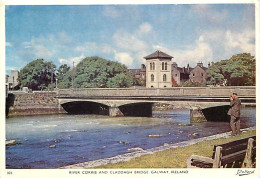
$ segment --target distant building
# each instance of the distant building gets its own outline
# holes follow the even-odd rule
[[[171,62],[171,60],[173,57],[167,54],[160,51],[155,51],[155,52],[143,58],[147,59],[146,60],[146,87],[149,88],[163,88],[168,87],[166,88],[172,87]]]
[[[146,68],[144,64],[142,64],[141,67],[141,69],[127,69],[127,72],[137,79],[141,81],[141,82],[145,84],[146,76]]]
[[[187,81],[190,81],[194,83],[201,83],[201,84],[206,82],[206,77],[208,69],[207,67],[204,67],[202,62],[197,63],[197,66],[193,68],[188,65],[187,63],[187,67],[178,67],[177,62],[171,62],[172,56],[160,51],[155,51],[155,52],[145,57],[146,61],[146,67],[143,63],[140,69],[128,69],[128,72],[136,78],[145,83],[146,83],[146,88],[158,88],[173,87],[180,86]],[[208,63],[208,68],[210,65]]]
[[[197,66],[192,70],[191,71],[189,77],[191,82],[196,83],[205,83],[206,81],[206,76],[208,68],[204,67],[202,62],[197,63]]]
[[[8,78],[7,84],[8,82],[8,88],[11,90],[15,88],[18,84],[18,74],[19,74],[18,70],[11,70],[11,74]]]
[[[190,71],[194,69],[188,66],[190,65],[188,63],[187,68],[183,67],[178,67],[177,63],[175,62],[173,62],[172,65],[172,77],[175,82],[179,85],[183,85],[182,84],[190,79],[189,77],[190,75]]]
[[[9,75],[6,75],[5,82],[7,85],[8,81]]]

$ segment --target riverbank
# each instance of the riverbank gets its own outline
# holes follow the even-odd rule
[[[255,127],[249,127],[251,128],[242,129],[242,134],[238,136],[231,137],[231,132],[227,132],[220,134],[210,136],[191,140],[173,144],[169,144],[162,146],[145,150],[141,150],[134,152],[116,156],[114,157],[96,160],[67,166],[60,168],[65,169],[73,168],[71,169],[94,168],[186,168],[186,161],[189,156],[193,154],[210,157],[212,155],[213,145],[219,144],[247,137],[256,134]]]

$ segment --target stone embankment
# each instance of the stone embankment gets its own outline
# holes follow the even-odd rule
[[[189,146],[190,145],[196,144],[196,143],[208,140],[212,140],[222,138],[227,138],[231,136],[231,132],[225,132],[227,133],[223,133],[206,137],[204,137],[187,141],[182,142],[173,144],[165,144],[162,146],[144,150],[141,148],[132,149],[134,152],[124,154],[115,156],[113,157],[102,159],[91,161],[86,162],[72,165],[61,167],[61,169],[74,169],[91,168],[104,165],[111,163],[116,163],[124,161],[129,161],[133,158],[139,157],[143,155],[152,154],[156,152],[157,152],[173,148]],[[249,127],[251,128],[241,129],[242,132],[244,132],[257,129],[255,128],[257,127]]]
[[[45,114],[54,114],[61,113],[65,112],[62,107],[59,107],[58,99],[56,99],[56,92],[36,92],[32,93],[17,93],[9,94],[6,100],[6,115],[9,116],[24,115]]]

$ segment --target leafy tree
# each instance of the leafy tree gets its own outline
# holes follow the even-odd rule
[[[234,55],[229,59],[220,61],[215,63],[211,66],[209,68],[207,76],[207,84],[214,85],[218,84],[222,84],[225,81],[227,81],[227,85],[235,86],[244,85],[250,86],[251,85],[255,85],[255,58],[253,55],[252,57],[250,53],[244,53],[240,54]]]
[[[18,78],[19,83],[21,87],[27,87],[34,90],[40,90],[45,89],[51,86],[51,77],[53,72],[53,81],[54,81],[56,66],[51,62],[45,62],[44,59],[38,59],[33,61],[28,64],[23,68],[21,70],[19,73]]]
[[[126,73],[119,73],[121,74],[116,74],[114,77],[110,78],[109,79],[107,83],[107,87],[111,88],[115,88],[119,87],[120,88],[124,87],[128,87],[132,86],[134,81],[132,77],[129,75],[124,74]]]
[[[112,87],[127,87],[132,86],[134,82],[133,77],[126,73],[126,66],[119,63],[107,60],[97,57],[88,57],[84,59],[72,70],[71,70],[65,74],[62,80],[60,81],[59,86],[61,88],[68,88],[72,86],[72,78],[74,78],[73,82],[73,86],[77,88],[84,88],[89,87],[89,88]]]

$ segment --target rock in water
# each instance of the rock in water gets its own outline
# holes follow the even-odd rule
[[[149,138],[159,138],[163,136],[159,134],[154,134],[156,135],[148,135]]]
[[[20,143],[15,140],[6,140],[5,142],[6,146],[9,146],[21,144],[22,143]]]
[[[56,145],[50,145],[49,148],[56,148]]]
[[[195,136],[198,136],[198,133],[194,133],[191,135]]]

